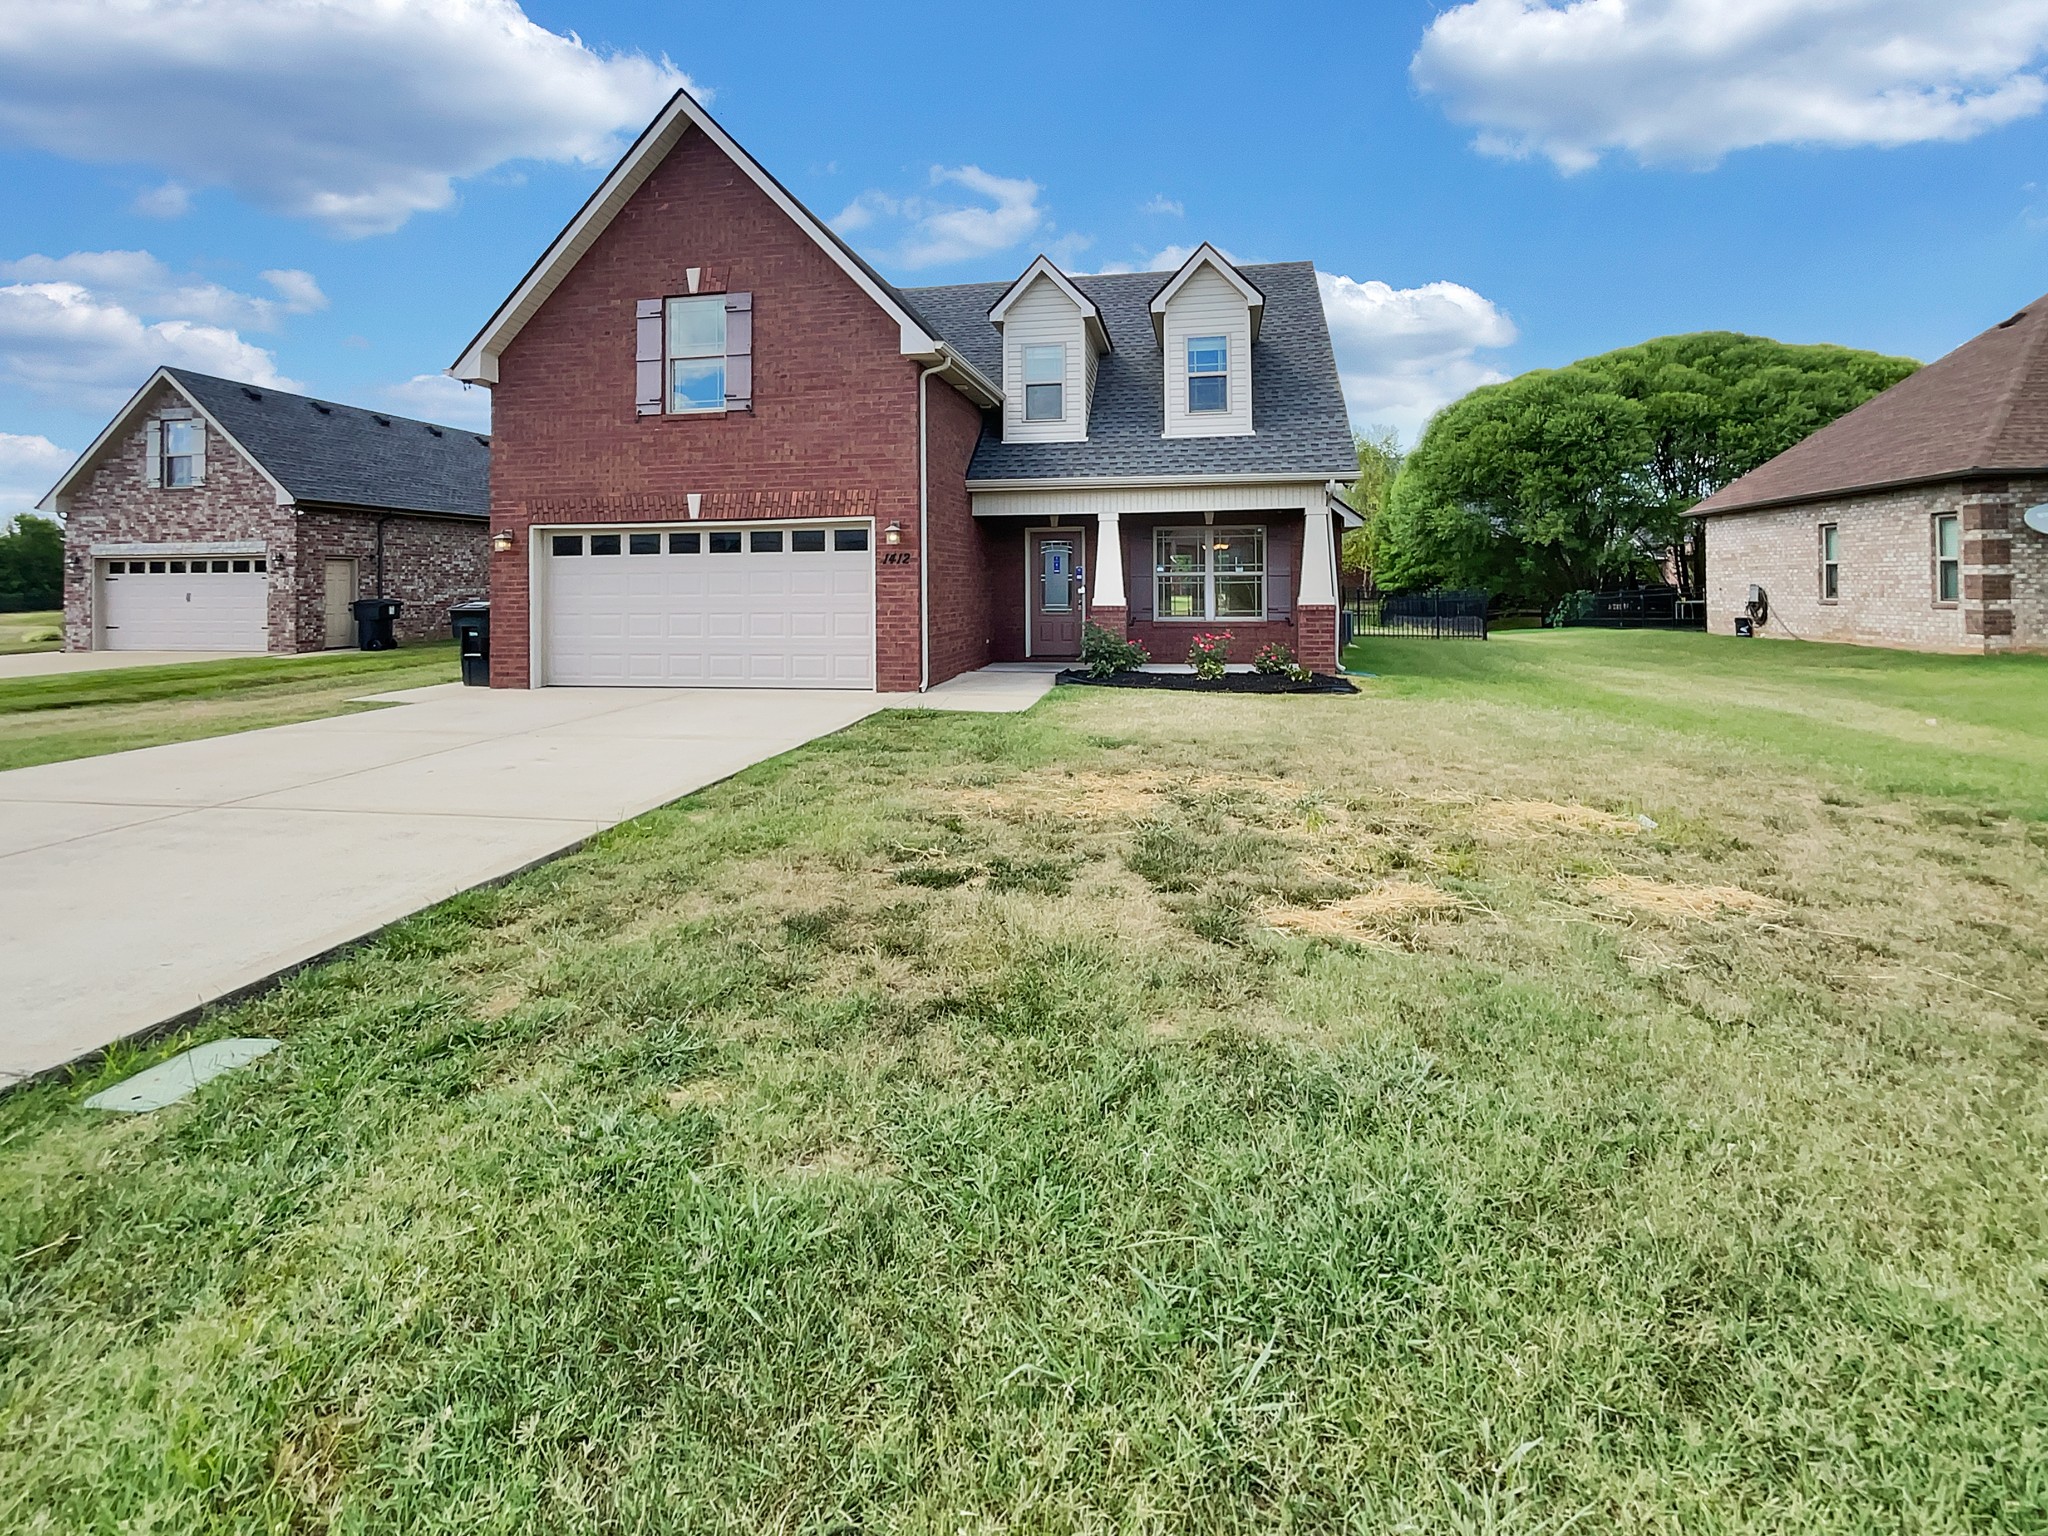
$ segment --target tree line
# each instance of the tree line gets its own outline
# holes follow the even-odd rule
[[[63,562],[63,534],[59,523],[24,512],[0,530],[0,612],[38,611],[62,606]]]
[[[1443,587],[1484,589],[1509,606],[1548,606],[1569,593],[1672,579],[1691,597],[1705,586],[1703,529],[1685,510],[1916,370],[1915,360],[1830,345],[1792,345],[1736,333],[1710,332],[1655,340],[1479,388],[1437,413],[1412,451],[1403,454],[1395,434],[1382,431],[1358,437],[1359,476],[1350,500],[1367,522],[1345,538],[1345,563],[1390,591]]]

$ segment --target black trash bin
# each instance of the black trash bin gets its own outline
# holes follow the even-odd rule
[[[401,606],[397,600],[377,598],[354,601],[351,606],[357,629],[359,649],[366,651],[381,651],[395,648],[394,623]]]
[[[451,610],[452,629],[459,646],[463,684],[473,686],[489,686],[489,602],[474,601],[455,605]]]

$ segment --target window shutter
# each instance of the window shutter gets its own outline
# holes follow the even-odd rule
[[[206,430],[203,422],[194,420],[193,446],[192,485],[204,484],[205,472]]]
[[[728,410],[751,410],[753,393],[752,297],[750,292],[735,292],[726,295],[726,406]]]
[[[162,441],[162,422],[157,419],[150,419],[145,426],[145,446],[144,485],[150,488],[160,487],[162,483],[161,445]]]
[[[1266,532],[1266,600],[1268,619],[1279,621],[1291,619],[1294,610],[1295,582],[1294,576],[1295,554],[1301,537],[1297,531],[1283,526],[1278,527],[1268,524]]]
[[[1126,605],[1127,620],[1149,622],[1153,617],[1156,580],[1153,535],[1151,528],[1127,528],[1123,531],[1125,562]]]
[[[662,414],[663,405],[663,300],[656,298],[636,301],[636,413],[641,416]]]

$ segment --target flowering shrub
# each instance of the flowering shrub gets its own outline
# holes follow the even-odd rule
[[[1197,634],[1191,642],[1187,659],[1196,676],[1205,680],[1219,680],[1225,676],[1230,646],[1235,637],[1232,631],[1223,631]]]
[[[1275,640],[1260,648],[1253,658],[1253,670],[1258,673],[1272,675],[1291,675],[1299,666],[1289,646]]]
[[[1091,677],[1108,678],[1120,672],[1134,670],[1144,666],[1152,659],[1143,645],[1123,639],[1099,625],[1088,623],[1084,625],[1080,661]]]

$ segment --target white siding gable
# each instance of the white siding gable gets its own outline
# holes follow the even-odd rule
[[[1251,314],[1243,294],[1212,267],[1205,265],[1193,273],[1166,304],[1163,317],[1164,437],[1248,436],[1254,431],[1251,383]],[[1228,339],[1228,411],[1189,414],[1186,339],[1220,334]]]
[[[1003,323],[1004,437],[1009,442],[1085,441],[1096,357],[1087,337],[1082,311],[1051,279],[1041,276],[1010,304]],[[1066,348],[1065,416],[1059,421],[1026,421],[1023,358],[1026,345],[1060,344]]]

